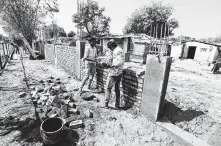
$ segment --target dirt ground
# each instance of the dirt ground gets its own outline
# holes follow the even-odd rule
[[[167,102],[165,105],[165,111],[164,115],[171,121],[176,125],[202,139],[208,143],[215,146],[219,146],[221,142],[221,79],[221,73],[217,74],[212,74],[211,70],[212,66],[208,66],[208,64],[203,64],[193,60],[177,60],[172,64],[166,98]]]
[[[177,141],[168,133],[160,127],[149,121],[144,117],[136,113],[136,110],[131,109],[127,110],[121,110],[105,109],[101,108],[103,99],[104,99],[103,94],[96,95],[100,100],[100,102],[90,101],[85,101],[77,97],[76,100],[76,104],[80,110],[85,109],[90,109],[93,113],[95,117],[88,119],[84,119],[85,127],[74,132],[73,130],[71,137],[75,142],[68,142],[64,140],[63,144],[58,144],[58,146],[70,146],[74,145],[83,146],[136,146],[179,146],[183,145]],[[13,60],[8,66],[0,78],[0,108],[1,106],[0,115],[3,116],[8,116],[10,115],[21,120],[24,124],[19,128],[14,129],[13,131],[5,136],[0,136],[0,146],[43,146],[42,141],[39,135],[39,125],[29,127],[30,123],[33,123],[35,118],[34,109],[28,96],[21,98],[18,97],[18,93],[24,90],[25,84],[23,80],[23,74],[20,61]],[[44,61],[36,61],[26,60],[25,65],[29,82],[32,86],[38,83],[38,81],[46,79],[51,76],[62,79],[60,80],[65,83],[67,89],[71,90],[79,86],[80,82],[76,81],[65,72]],[[168,95],[170,95],[171,101],[173,96],[177,95],[170,90],[175,90],[179,96],[176,101],[184,102],[180,94],[184,88],[177,82],[178,78],[175,75],[173,66],[171,77],[172,81],[170,84]],[[218,118],[218,114],[215,110],[218,106],[218,100],[213,104],[206,106],[208,101],[215,97],[208,97],[205,95],[205,100],[200,100],[208,111],[212,116],[215,112],[217,115],[214,117]],[[189,95],[195,95],[196,92],[203,92],[203,90],[193,90]],[[207,75],[213,77],[214,81],[216,81],[214,75]],[[207,91],[212,88],[212,86],[208,86]],[[216,99],[218,99],[218,91],[217,93]],[[183,84],[186,80],[182,80]],[[201,107],[204,107],[199,105],[201,111]],[[197,85],[202,87],[201,84]],[[216,85],[218,85],[217,80]],[[217,91],[219,87],[217,86]],[[215,103],[217,107],[215,108]]]

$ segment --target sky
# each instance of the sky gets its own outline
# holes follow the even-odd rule
[[[174,11],[172,17],[178,20],[180,26],[175,31],[175,36],[184,35],[196,38],[216,37],[221,35],[221,0],[164,0],[163,3],[170,4],[174,7]],[[122,34],[122,30],[125,24],[128,17],[132,14],[135,9],[138,9],[144,5],[148,5],[152,0],[96,0],[100,4],[98,5],[106,8],[104,14],[111,17],[110,29],[111,33]],[[72,30],[76,30],[75,24],[72,21],[72,15],[77,12],[77,0],[58,0],[59,4],[60,12],[56,14],[55,19],[58,25],[64,28],[67,33]],[[0,32],[1,34],[1,27]]]

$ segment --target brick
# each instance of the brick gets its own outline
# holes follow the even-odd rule
[[[49,117],[50,117],[54,114],[57,114],[58,109],[59,110],[57,107],[53,107],[51,111],[46,115]]]
[[[69,125],[70,128],[72,129],[83,128],[84,124],[82,120],[75,120],[77,121],[72,121]]]
[[[69,123],[77,119],[77,116],[72,116],[65,119],[66,124],[67,123]]]
[[[70,108],[76,108],[76,104],[73,103],[75,102],[69,102],[68,104]]]
[[[62,118],[66,118],[68,113],[68,105],[62,105],[60,111],[61,109],[61,113],[60,114],[62,115],[60,115]]]
[[[69,113],[74,114],[79,114],[79,113],[78,109],[72,108],[71,107],[68,111]]]
[[[21,98],[23,97],[26,96],[26,92],[21,92],[17,95]]]
[[[87,109],[83,111],[83,113],[86,117],[87,118],[93,118],[93,114],[91,110]]]

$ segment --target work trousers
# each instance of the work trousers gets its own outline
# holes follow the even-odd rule
[[[88,88],[90,88],[94,75],[96,72],[96,64],[94,63],[90,63],[92,64],[87,64],[86,67],[86,74],[85,78],[84,78],[82,83],[80,89],[82,89],[89,78]]]
[[[108,104],[110,100],[111,92],[111,91],[114,85],[115,87],[115,91],[116,97],[115,106],[119,106],[120,102],[120,83],[122,76],[122,74],[121,74],[117,76],[108,76],[107,81],[105,95],[105,103]]]

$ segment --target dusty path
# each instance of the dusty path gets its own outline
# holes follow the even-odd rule
[[[86,146],[134,146],[178,146],[182,145],[175,141],[173,137],[161,128],[149,121],[145,118],[133,112],[135,110],[119,111],[100,108],[103,100],[103,94],[97,96],[101,102],[90,101],[86,102],[79,98],[75,100],[77,105],[81,109],[85,108],[89,108],[94,114],[94,118],[90,119],[87,119],[84,121],[86,126],[84,129],[78,129],[77,132],[79,137],[77,145],[81,146],[85,145]],[[1,105],[0,115],[6,115],[4,116],[12,115],[18,118],[22,118],[24,120],[28,118],[34,118],[34,113],[33,108],[29,101],[27,97],[21,98],[17,97],[18,92],[22,90],[21,88],[20,90],[8,91],[4,91],[0,90],[0,107]],[[81,83],[73,79],[68,79],[69,75],[64,71],[53,66],[44,61],[34,61],[26,60],[25,65],[27,70],[28,78],[34,80],[40,80],[45,79],[51,76],[56,78],[60,78],[65,84],[68,90],[70,90],[76,87]],[[5,136],[1,137],[0,136],[1,146],[42,146],[41,140],[38,136],[38,127],[30,129],[25,133],[26,137],[24,136],[24,132],[18,129]],[[19,61],[14,61],[9,64],[6,70],[0,78],[0,86],[5,87],[9,87],[24,86],[22,70],[21,65]],[[34,135],[34,138],[27,137],[27,135]],[[71,146],[66,144],[63,146]]]
[[[166,111],[165,115],[174,123],[181,128],[193,134],[207,142],[215,146],[219,146],[221,142],[221,74],[212,74],[211,70],[212,66],[205,65],[193,60],[176,60],[173,64],[171,70],[166,99],[170,102],[166,104],[165,111]]]

